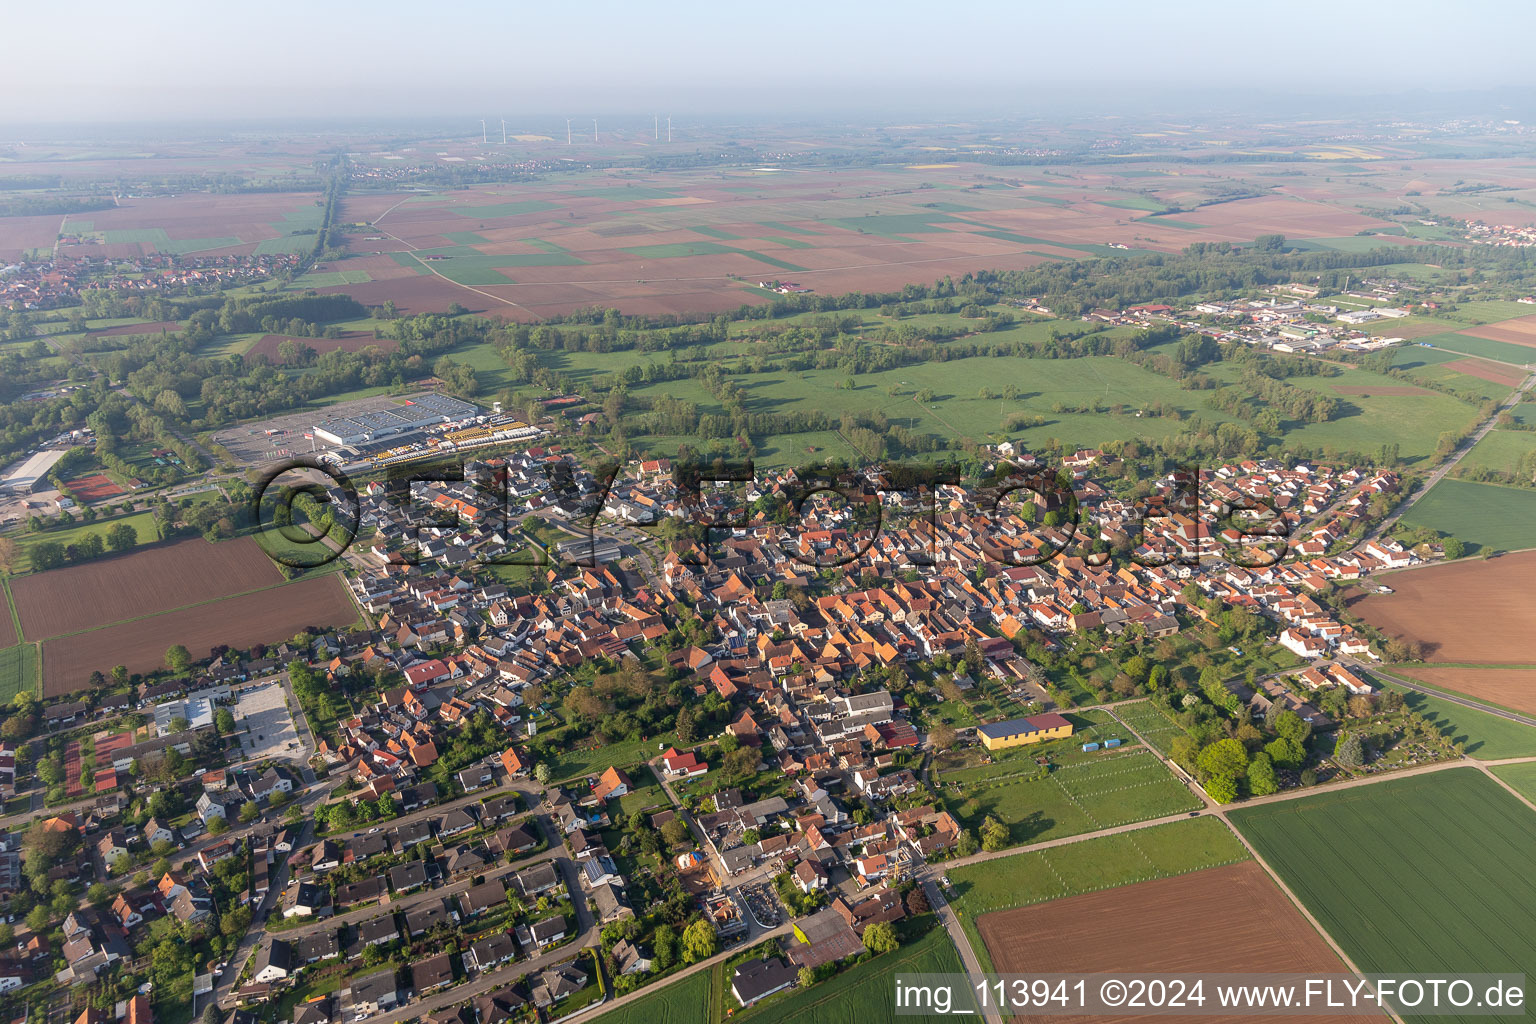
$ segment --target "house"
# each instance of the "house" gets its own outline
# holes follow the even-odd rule
[[[457,919],[443,899],[434,899],[418,905],[407,911],[405,917],[407,936],[413,939],[440,925],[451,925]]]
[[[335,901],[338,906],[343,906],[376,900],[383,896],[387,891],[383,876],[375,876],[340,886],[335,889]]]
[[[510,936],[503,932],[496,932],[472,944],[464,956],[466,966],[477,971],[484,971],[513,960],[516,954],[515,944]]]
[[[253,800],[268,800],[277,793],[291,794],[295,787],[294,780],[287,769],[279,766],[269,768],[250,785],[250,795]]]
[[[176,834],[172,828],[152,817],[145,822],[142,834],[146,842],[152,844],[160,842],[176,843]]]
[[[899,892],[891,889],[881,889],[866,899],[851,903],[841,896],[834,898],[832,907],[861,937],[868,924],[880,922],[894,922],[905,918],[905,909]]]
[[[284,893],[283,902],[283,916],[287,918],[312,916],[325,906],[325,891],[321,886],[307,882],[292,882]]]
[[[540,949],[566,938],[566,924],[563,915],[555,915],[527,925],[519,925],[516,931],[518,941],[525,949],[536,948]]]
[[[370,946],[384,945],[395,941],[400,937],[393,914],[384,914],[359,923],[356,927],[356,937],[354,945],[349,951],[349,956],[360,952]]]
[[[458,897],[462,918],[472,918],[501,903],[506,899],[506,888],[504,883],[499,877],[464,890]]]
[[[582,989],[587,984],[588,974],[581,960],[572,960],[540,972],[530,985],[532,1000],[537,1008],[544,1009]]]
[[[412,964],[411,969],[413,991],[419,997],[446,987],[453,982],[453,970],[450,952],[444,952]]]
[[[662,754],[661,763],[663,772],[670,776],[688,778],[696,777],[707,773],[709,769],[707,764],[699,759],[695,752],[680,753],[674,748],[669,748]]]
[[[794,923],[793,932],[797,942],[789,945],[786,954],[796,968],[809,967],[813,969],[822,965],[857,955],[863,951],[863,946],[857,934],[842,916],[829,907]]]
[[[609,767],[601,776],[593,791],[594,796],[599,802],[617,798],[627,795],[631,788],[631,781],[624,772],[615,767]]]
[[[545,862],[528,867],[514,875],[514,883],[520,892],[529,897],[534,897],[558,888],[561,883],[559,872],[553,863]]]
[[[326,838],[317,844],[313,849],[310,859],[310,866],[312,871],[321,872],[331,870],[339,866],[343,861],[343,851],[338,844]]]
[[[295,969],[295,959],[293,947],[287,942],[279,939],[274,939],[259,950],[252,967],[252,981],[258,984],[268,983],[288,978]]]
[[[336,958],[342,955],[336,929],[326,929],[303,937],[295,944],[294,953],[297,962],[302,965],[312,964],[321,960]]]
[[[612,947],[611,951],[620,975],[630,975],[641,974],[651,971],[653,964],[652,959],[638,946],[626,939],[621,939]]]
[[[426,866],[424,862],[416,860],[410,860],[394,866],[388,871],[389,887],[396,893],[405,893],[425,885],[427,878]]]
[[[738,966],[733,973],[731,987],[732,993],[739,1003],[745,1008],[770,995],[788,988],[795,984],[798,971],[777,957],[748,960]]]
[[[126,833],[120,828],[112,828],[101,835],[97,840],[96,849],[103,863],[110,869],[113,863],[117,858],[128,854]]]
[[[477,998],[471,1004],[475,1019],[459,1024],[507,1024],[522,1013],[527,1001],[509,985]],[[455,1024],[451,1020],[445,1024]]]
[[[389,969],[354,979],[351,984],[347,1015],[347,1019],[354,1022],[393,1008],[399,1003],[400,996],[394,970]]]
[[[466,793],[472,792],[491,784],[494,779],[494,774],[490,768],[481,764],[459,771],[455,777],[459,784]]]
[[[533,850],[537,845],[537,840],[519,824],[498,831],[487,839],[486,844],[492,853],[501,854],[509,853],[520,854]]]
[[[437,820],[437,828],[439,836],[445,838],[455,836],[474,829],[477,824],[476,820],[465,808],[455,808],[447,813]]]
[[[1060,714],[1050,713],[1036,716],[979,725],[975,729],[988,751],[1070,737],[1073,732],[1073,724]]]

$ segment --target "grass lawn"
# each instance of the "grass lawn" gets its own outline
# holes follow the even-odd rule
[[[1484,550],[1518,550],[1536,546],[1536,491],[1446,479],[1440,482],[1405,514],[1402,521],[1405,525],[1422,526],[1459,538],[1467,544],[1469,553],[1477,554]]]
[[[1431,972],[1453,964],[1461,972],[1526,972],[1536,960],[1536,936],[1526,924],[1536,915],[1536,878],[1527,868],[1536,839],[1536,813],[1475,769],[1466,767],[1289,801],[1232,810],[1229,816],[1364,973]]]
[[[142,512],[111,518],[100,518],[90,523],[78,523],[61,529],[50,529],[35,533],[26,531],[15,534],[19,549],[26,557],[22,568],[31,571],[30,552],[39,542],[54,541],[66,545],[77,543],[88,534],[99,534],[105,539],[106,530],[119,523],[126,523],[136,530],[139,545],[156,542],[159,537],[152,513]]]
[[[627,771],[633,785],[629,793],[619,799],[619,808],[627,816],[651,807],[670,807],[670,802],[649,766],[640,765]]]
[[[37,646],[31,643],[23,643],[0,650],[0,703],[8,703],[18,693],[24,689],[36,692],[38,687]],[[0,609],[8,614],[8,610]]]
[[[947,873],[956,891],[951,902],[985,970],[991,970],[990,959],[974,923],[982,914],[1232,863],[1249,859],[1244,846],[1219,819],[1207,816],[1094,839],[1046,850],[1027,852],[952,869]]]
[[[711,971],[701,970],[678,981],[663,984],[643,997],[615,1010],[601,1015],[600,1019],[606,1024],[704,1024],[709,1018],[705,1008],[709,1002]]]
[[[675,734],[669,732],[642,740],[632,740],[613,742],[597,747],[563,747],[558,754],[548,758],[551,769],[551,782],[557,782],[598,775],[609,766],[628,767],[653,758],[668,746],[676,742]]]

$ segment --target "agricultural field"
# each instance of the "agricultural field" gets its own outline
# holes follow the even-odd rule
[[[15,580],[11,585],[24,636],[30,640],[47,639],[222,598],[281,582],[280,574],[253,539],[241,539],[212,545],[198,537],[115,556],[111,555]],[[79,601],[79,594],[93,594],[91,603]]]
[[[1250,860],[983,915],[976,923],[996,972],[1007,974],[1067,972],[1104,973],[1123,971],[1143,973],[1250,972],[1339,973],[1348,968],[1256,862]],[[1127,1022],[1146,1019],[1142,1016],[1052,1015],[1016,1014],[1014,1021]],[[1314,1021],[1381,1018],[1380,1014],[1360,1014],[1354,1018],[1338,1014],[1296,1019]],[[1161,1020],[1193,1022],[1209,1019],[1201,1016],[1166,1015]]]
[[[218,644],[244,649],[255,643],[273,643],[287,640],[308,627],[348,627],[357,621],[360,615],[345,586],[334,573],[242,594],[217,598],[198,604],[44,641],[42,647],[44,697],[59,697],[84,687],[91,671],[107,672],[118,663],[126,666],[131,673],[142,673],[161,668],[167,647],[182,643],[198,658]]]
[[[155,543],[159,538],[158,529],[152,515],[148,511],[109,519],[101,518],[89,523],[80,523],[64,528],[47,530],[36,533],[25,531],[15,534],[18,548],[25,558],[18,568],[27,571],[32,571],[31,552],[38,544],[51,541],[66,545],[78,543],[83,537],[91,534],[100,535],[104,540],[108,530],[119,523],[125,523],[135,529],[139,546]],[[17,587],[23,586],[18,580]]]
[[[1491,770],[1498,778],[1536,804],[1536,762],[1492,766]]]
[[[1536,668],[1517,668],[1468,665],[1440,666],[1416,664],[1392,667],[1392,673],[1435,688],[1461,694],[1507,709],[1536,715]]]
[[[37,691],[37,647],[31,642],[0,648],[0,703],[8,703],[15,695],[23,690]]]
[[[1524,973],[1536,959],[1536,937],[1526,925],[1536,913],[1536,879],[1525,867],[1536,839],[1536,813],[1473,767],[1460,768],[1230,811],[1230,818],[1364,973],[1432,972],[1454,963],[1456,971]]]
[[[156,252],[181,255],[222,256],[306,252],[314,246],[323,215],[323,198],[314,192],[217,194],[191,192],[172,196],[122,197],[114,208],[69,215],[58,228],[61,257],[130,260]]]
[[[1536,567],[1536,552],[1521,552],[1487,560],[1471,559],[1380,575],[1377,580],[1392,587],[1393,594],[1367,594],[1350,600],[1352,611],[1388,635],[1422,643],[1428,661],[1453,664],[1529,665],[1533,660],[1528,638],[1536,634],[1536,595],[1530,586],[1531,573]]]
[[[1076,842],[1048,849],[1011,854],[948,870],[955,894],[951,902],[986,971],[993,968],[976,923],[986,914],[1053,900],[1249,860],[1249,854],[1237,837],[1217,817],[1200,817]]]
[[[600,1016],[604,1024],[707,1024],[712,971],[700,970],[680,980],[669,982],[664,980],[656,987],[634,1001]]]
[[[1469,469],[1486,469],[1501,473],[1514,473],[1518,471],[1522,459],[1536,449],[1536,431],[1506,430],[1496,429],[1491,431],[1466,454],[1458,465],[1458,470],[1462,467]],[[1533,530],[1533,543],[1536,543],[1536,530]]]
[[[1476,554],[1487,551],[1519,551],[1536,546],[1536,490],[1531,490],[1449,479],[1444,479],[1403,515],[1403,524],[1426,527],[1463,540],[1469,553]]]

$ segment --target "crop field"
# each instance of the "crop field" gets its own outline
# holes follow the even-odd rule
[[[1536,552],[1521,552],[1488,560],[1466,559],[1451,563],[1380,575],[1379,580],[1393,587],[1393,594],[1369,594],[1351,601],[1354,612],[1387,634],[1423,643],[1428,661],[1445,663],[1528,665],[1533,661],[1529,638],[1536,633],[1536,594],[1530,586],[1531,573],[1536,566]]]
[[[1499,472],[1512,473],[1518,470],[1522,458],[1536,448],[1536,432],[1496,429],[1491,431],[1464,456],[1458,467],[1490,469]],[[1533,543],[1536,543],[1536,530],[1533,530]]]
[[[1536,361],[1536,349],[1499,340],[1486,338],[1462,331],[1428,336],[1418,339],[1420,344],[1431,344],[1437,348],[1491,360],[1518,365]]]
[[[745,1019],[756,1024],[871,1024],[897,1020],[895,1004],[895,979],[897,975],[928,974],[958,974],[964,970],[958,953],[945,930],[936,926],[918,939],[892,952],[852,967],[834,978],[805,990],[794,989],[785,997],[772,999],[759,1007],[737,1013],[732,1019]],[[953,1008],[969,1011],[972,1007],[957,997]]]
[[[600,1019],[606,1024],[707,1024],[709,1017],[707,1010],[709,1005],[711,970],[701,970],[685,978],[669,983],[663,979],[659,986],[642,997],[622,1007],[601,1015]]]
[[[1394,667],[1391,672],[1434,687],[1466,695],[1504,708],[1536,715],[1536,668],[1508,668],[1473,666],[1416,665]],[[1465,710],[1452,705],[1452,713]],[[1532,660],[1536,663],[1536,652],[1532,652]]]
[[[1250,860],[983,915],[977,923],[996,972],[1006,974],[1069,972],[1110,973],[1269,972],[1338,973],[1348,968],[1256,862]],[[1014,1021],[1126,1022],[1145,1020],[1145,1016],[1053,1015],[1018,1014]],[[1208,1019],[1201,1016],[1166,1015],[1159,1019],[1192,1023]],[[1296,1019],[1318,1021],[1351,1018],[1337,1014]],[[1381,1018],[1380,1014],[1361,1014],[1356,1019]]]
[[[195,657],[204,657],[213,646],[224,644],[238,648],[287,640],[307,627],[346,627],[360,617],[346,589],[337,576],[332,574],[182,608],[46,641],[42,645],[44,696],[59,697],[84,687],[92,670],[106,672],[116,665],[125,665],[129,671],[142,673],[161,667],[167,647],[183,643]]]
[[[23,690],[37,691],[37,650],[35,644],[25,643],[6,647],[0,649],[0,703],[8,703],[15,695]]]
[[[57,231],[64,237],[58,246],[61,257],[130,259],[155,252],[214,256],[301,252],[312,249],[323,212],[320,195],[311,192],[219,194],[188,193],[171,196],[123,198],[115,208],[68,216]]]
[[[1116,707],[1116,714],[1162,754],[1167,755],[1170,751],[1173,738],[1184,734],[1184,730],[1174,722],[1157,706],[1150,701],[1140,701],[1132,704]]]
[[[120,555],[112,555],[11,581],[11,588],[26,639],[42,640],[221,598],[277,583],[282,577],[254,540],[246,538],[212,545],[198,537]],[[92,601],[81,601],[81,594],[92,594]]]
[[[1466,541],[1469,553],[1480,553],[1485,550],[1518,551],[1536,546],[1536,491],[1456,480],[1446,478],[1410,508],[1403,518],[1404,524],[1423,526]]]
[[[1034,763],[1017,759],[992,768],[999,774],[984,774],[990,769],[970,769],[960,773],[943,773],[942,782],[947,786],[959,785],[960,804],[955,814],[966,828],[979,828],[989,814],[1008,824],[1011,846],[1036,842],[1169,815],[1201,807],[1201,802],[1147,749],[1134,747],[1124,752],[1102,750],[1089,758],[1055,766],[1044,780],[1008,774],[1029,771]]]
[[[1536,347],[1536,315],[1526,315],[1466,329],[1462,333],[1473,336],[1519,345]]]
[[[1493,766],[1490,770],[1501,780],[1531,801],[1536,803],[1536,762],[1523,763]]]
[[[1536,834],[1536,813],[1475,769],[1464,767],[1298,799],[1232,810],[1230,818],[1364,973],[1432,972],[1454,964],[1457,971],[1525,973],[1536,960],[1536,936],[1528,926],[1536,912],[1536,877],[1527,869]]]
[[[298,346],[310,348],[320,355],[333,351],[357,352],[371,345],[383,351],[393,351],[398,345],[397,340],[375,338],[371,331],[346,331],[338,338],[313,338],[297,337],[292,339]],[[279,364],[284,362],[279,350],[284,341],[289,340],[289,336],[274,334],[265,334],[256,339],[246,350],[246,354],[264,356],[272,363]]]
[[[986,970],[992,969],[976,923],[986,914],[1063,898],[1245,861],[1250,855],[1235,835],[1216,817],[1203,817],[1088,839],[1049,849],[1011,854],[948,870],[955,892],[952,904]]]
[[[78,543],[81,539],[90,534],[100,535],[104,539],[108,530],[119,523],[125,523],[134,528],[140,546],[158,541],[158,531],[153,517],[148,511],[109,519],[99,519],[89,523],[80,523],[61,529],[52,529],[37,533],[23,532],[15,535],[19,551],[27,557],[20,567],[31,571],[30,552],[40,543],[51,541],[66,545]],[[26,585],[18,580],[13,585],[19,594]]]

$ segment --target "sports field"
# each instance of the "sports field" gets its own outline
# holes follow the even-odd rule
[[[1445,479],[1409,509],[1402,520],[1405,525],[1423,526],[1463,540],[1468,546],[1469,553],[1477,554],[1486,549],[1510,551],[1536,547],[1536,491]]]
[[[1528,972],[1536,960],[1536,934],[1528,925],[1536,914],[1536,876],[1529,871],[1530,853],[1536,846],[1536,813],[1473,767],[1459,768],[1327,793],[1308,798],[1235,809],[1229,817],[1364,972]],[[1417,1019],[1458,1020],[1449,1016]]]

